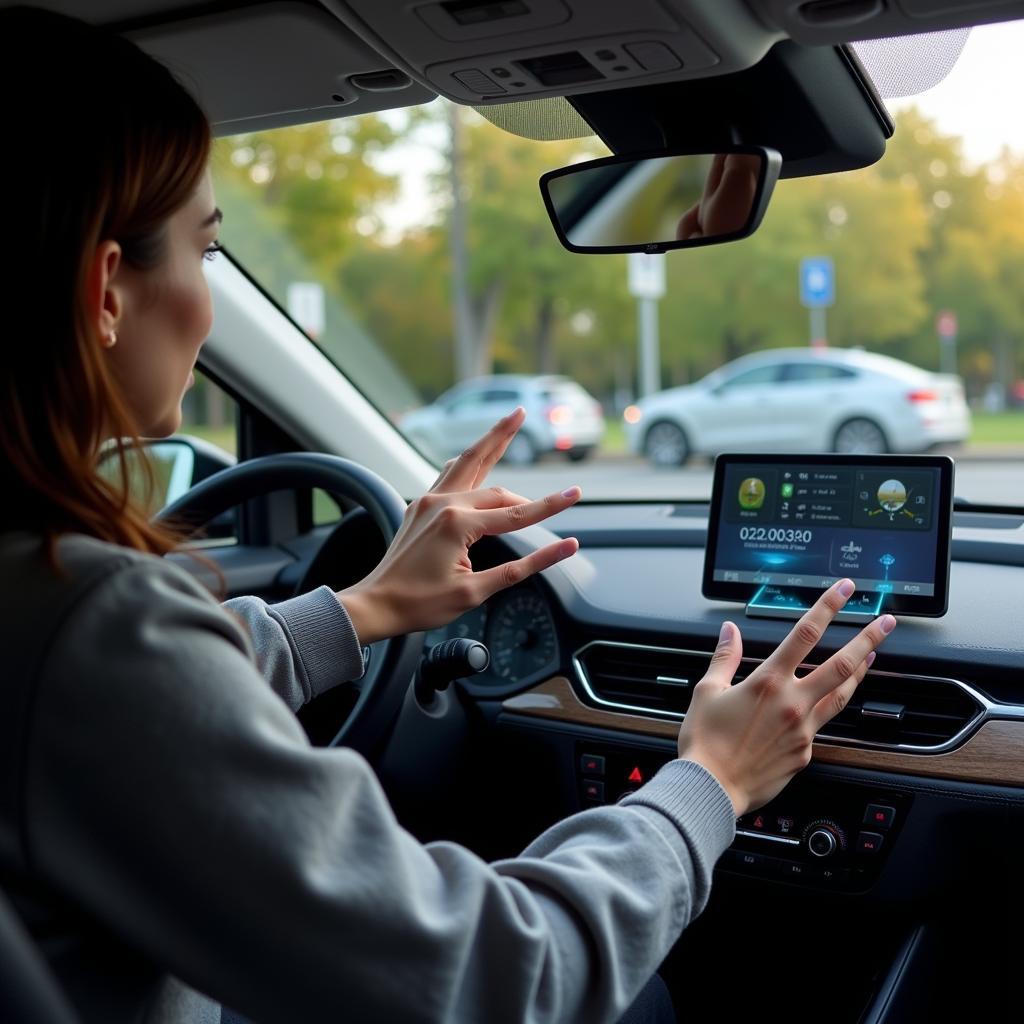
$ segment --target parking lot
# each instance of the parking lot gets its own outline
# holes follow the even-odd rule
[[[575,484],[581,486],[586,498],[594,500],[613,500],[617,498],[686,500],[707,499],[711,491],[712,469],[709,461],[699,461],[676,470],[654,469],[643,459],[624,456],[598,456],[586,462],[573,464],[552,456],[526,468],[497,467],[491,474],[491,480],[523,495],[534,497]],[[990,504],[1024,506],[1024,448],[1003,450],[997,454],[953,453],[957,461],[955,484],[955,494],[976,504]]]

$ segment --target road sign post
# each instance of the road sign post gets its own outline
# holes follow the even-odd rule
[[[810,335],[809,342],[812,347],[827,347],[827,318],[826,309],[835,303],[835,276],[833,260],[829,257],[808,257],[801,260],[799,273],[800,301],[809,310],[810,324]]]
[[[299,327],[311,338],[315,340],[324,332],[326,318],[325,307],[325,296],[323,286],[317,282],[291,282],[287,289],[287,306],[289,314]]]
[[[638,300],[638,381],[639,397],[645,397],[660,390],[660,359],[658,325],[658,301],[665,293],[665,258],[663,254],[630,253],[628,257],[628,280],[630,293]]]
[[[958,322],[955,312],[949,310],[945,310],[938,313],[936,320],[936,330],[940,345],[940,369],[942,373],[955,375],[957,371],[957,346]]]

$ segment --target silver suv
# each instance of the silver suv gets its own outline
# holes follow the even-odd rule
[[[510,374],[476,378],[456,385],[431,404],[405,415],[399,425],[404,434],[426,454],[439,460],[447,458],[465,449],[496,421],[519,405],[526,409],[527,415],[524,425],[507,449],[505,462],[521,465],[531,464],[548,452],[562,452],[575,462],[584,459],[597,447],[604,435],[605,424],[601,405],[575,381],[561,376],[531,376]]]

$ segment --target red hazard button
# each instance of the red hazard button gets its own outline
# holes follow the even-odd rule
[[[639,766],[634,766],[632,770],[627,776],[627,780],[632,783],[644,783],[644,778]]]
[[[866,832],[859,832],[857,840],[857,850],[862,853],[871,854],[875,854],[880,850],[883,843],[883,837],[881,834]]]

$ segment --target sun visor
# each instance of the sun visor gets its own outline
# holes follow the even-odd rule
[[[218,135],[310,122],[429,102],[436,94],[398,69],[326,11],[300,3],[274,3],[124,30],[127,35],[168,67],[191,89],[209,116]]]
[[[925,34],[863,41],[852,44],[857,55],[882,98],[896,98],[916,95],[936,86],[949,75],[963,51],[971,30],[967,28]]]
[[[512,134],[538,141],[549,141],[589,137],[595,134],[594,128],[589,125],[565,97],[550,98],[474,107],[475,111],[496,126]]]

